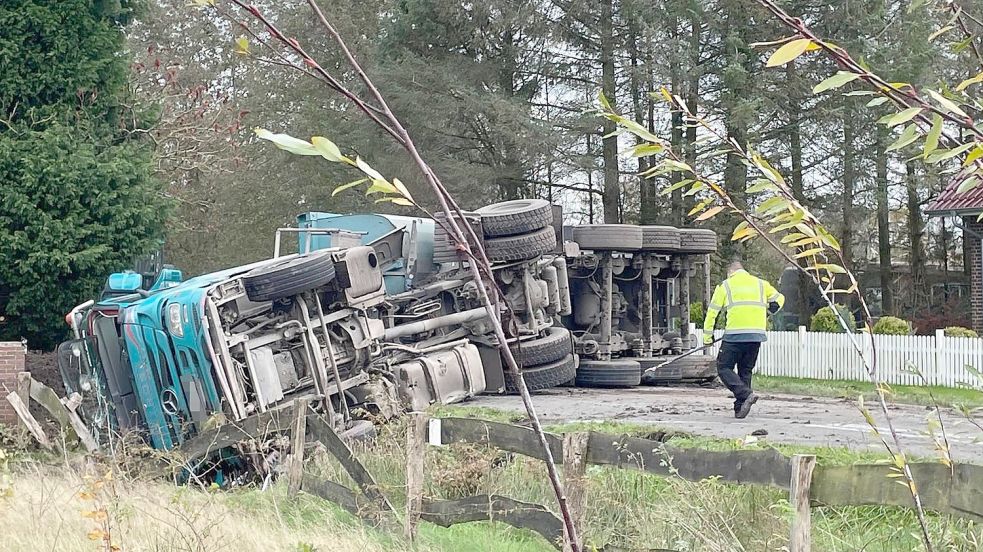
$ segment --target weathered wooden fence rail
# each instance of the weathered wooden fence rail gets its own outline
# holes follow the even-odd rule
[[[909,507],[912,500],[905,487],[897,483],[888,465],[815,466],[815,456],[786,457],[773,450],[712,451],[674,447],[658,440],[591,432],[547,435],[554,458],[563,460],[565,487],[575,521],[581,525],[585,493],[584,477],[586,465],[608,466],[695,481],[716,478],[734,484],[763,486],[789,491],[793,512],[789,552],[802,552],[810,550],[810,507],[882,505]],[[294,408],[256,415],[235,426],[227,425],[209,430],[183,445],[177,453],[187,465],[208,453],[248,439],[291,433],[292,450],[288,470],[290,492],[302,491],[326,499],[375,526],[397,530],[400,514],[346,442],[302,400]],[[411,413],[407,434],[407,497],[403,531],[412,540],[420,520],[446,527],[476,521],[496,521],[537,532],[556,548],[564,548],[565,531],[562,523],[547,507],[497,495],[480,495],[451,500],[432,500],[423,496],[425,447],[460,443],[481,444],[543,461],[542,449],[531,428],[471,418],[426,418],[425,414]],[[983,466],[955,464],[951,469],[939,463],[917,463],[911,465],[925,508],[977,521],[983,521]],[[309,441],[319,441],[355,482],[355,489],[298,470],[304,460],[304,444]]]
[[[858,465],[812,468],[816,458],[807,456],[786,457],[773,450],[710,451],[699,449],[673,447],[659,441],[589,431],[584,458],[587,464],[613,466],[694,481],[716,478],[730,483],[766,486],[789,491],[791,503],[815,506],[852,506],[879,505],[911,507],[912,500],[907,488],[897,483],[888,465]],[[983,520],[983,465],[954,464],[951,469],[940,463],[915,463],[911,466],[924,506],[928,509],[976,521]],[[541,460],[543,454],[530,428],[470,418],[444,418],[430,420],[429,443],[438,446],[456,443],[483,444]],[[793,522],[790,551],[808,550],[808,509],[798,511]],[[564,439],[556,435],[547,435],[555,458],[564,458]]]

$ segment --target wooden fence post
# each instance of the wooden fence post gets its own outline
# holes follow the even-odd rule
[[[791,460],[790,503],[793,509],[793,517],[791,526],[789,552],[809,552],[811,544],[811,525],[810,492],[812,476],[817,458],[813,455],[794,455]]]
[[[31,385],[31,376],[30,372],[20,372],[17,374],[16,389],[16,393],[25,405],[29,404]]]
[[[291,447],[291,461],[288,467],[288,494],[292,496],[297,494],[302,487],[306,437],[306,424],[309,402],[309,398],[300,398],[294,401],[294,420],[292,424]]]
[[[404,531],[405,537],[412,542],[415,537],[422,510],[425,472],[424,468],[425,452],[428,435],[428,418],[426,414],[421,412],[411,412],[409,416],[407,431],[406,456],[406,480],[407,490],[406,517]]]
[[[590,433],[582,432],[564,434],[563,449],[563,463],[564,489],[566,494],[567,504],[580,541],[577,548],[582,550],[583,536],[583,521],[586,494],[585,489],[585,479],[587,460],[587,451]],[[564,530],[564,550],[571,550],[569,536]]]
[[[47,450],[52,450],[53,446],[44,431],[42,427],[30,413],[28,404],[23,402],[20,398],[17,392],[10,392],[6,398],[13,408],[23,423],[38,442],[43,447]]]

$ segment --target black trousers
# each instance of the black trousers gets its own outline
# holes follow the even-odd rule
[[[719,378],[724,384],[735,396],[735,410],[743,403],[751,393],[752,387],[752,372],[756,363],[761,344],[757,342],[730,342],[724,341],[717,356],[717,366]]]

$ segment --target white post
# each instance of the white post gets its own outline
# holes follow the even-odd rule
[[[806,358],[807,358],[805,349],[806,343],[806,327],[800,325],[797,332],[798,340],[798,366],[799,368],[797,377],[808,377],[806,373]]]
[[[944,369],[947,373],[948,366],[944,366],[943,354],[945,341],[944,329],[937,329],[935,333],[934,348],[934,368],[931,379],[926,376],[927,381],[931,385],[948,385],[948,381],[939,381]]]

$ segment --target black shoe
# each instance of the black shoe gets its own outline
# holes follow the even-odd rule
[[[735,418],[742,419],[746,417],[749,413],[753,404],[757,402],[759,398],[756,394],[752,392],[745,400],[735,412]]]

